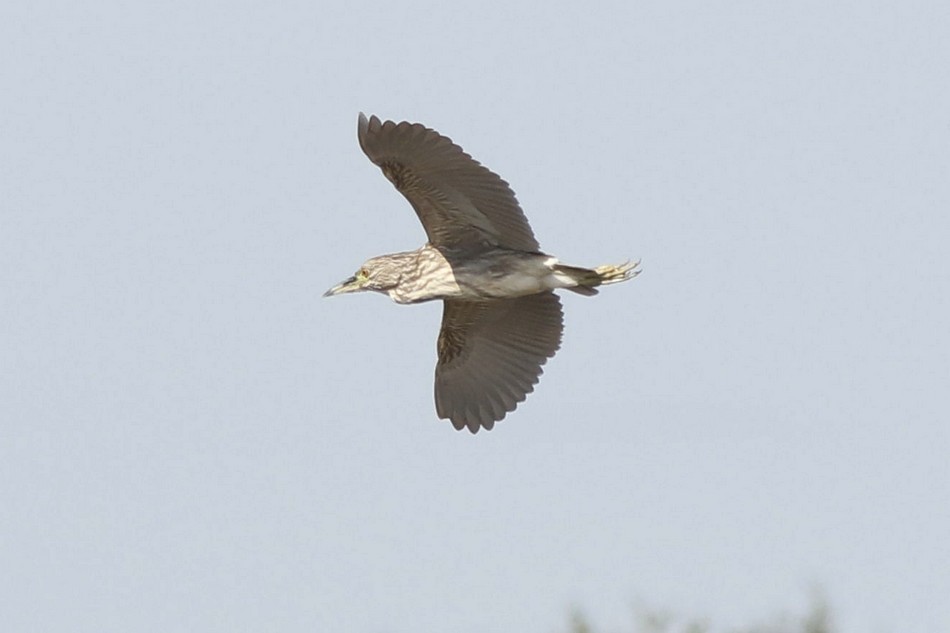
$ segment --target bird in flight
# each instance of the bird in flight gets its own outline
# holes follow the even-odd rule
[[[450,139],[418,123],[385,121],[359,114],[358,139],[362,150],[412,205],[422,224],[429,241],[418,250],[384,255],[367,260],[355,274],[327,291],[324,297],[367,290],[383,293],[400,305],[442,299],[443,313],[437,344],[438,360],[435,372],[435,401],[438,417],[449,420],[457,430],[489,430],[522,402],[538,382],[543,364],[559,350],[564,318],[556,289],[566,289],[586,296],[596,295],[598,286],[632,280],[639,272],[639,262],[584,268],[561,264],[558,259],[542,252],[512,190],[504,180],[468,155]]]

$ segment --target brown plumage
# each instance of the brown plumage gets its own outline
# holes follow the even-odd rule
[[[558,351],[564,323],[560,300],[552,291],[561,288],[587,295],[597,294],[597,286],[628,280],[638,275],[637,264],[609,265],[591,269],[562,265],[553,257],[543,253],[509,185],[475,160],[449,139],[417,123],[397,123],[359,116],[358,137],[361,148],[414,207],[429,239],[419,250],[375,257],[367,261],[354,276],[329,290],[325,296],[372,289],[387,294],[398,303],[413,303],[437,299],[445,300],[438,346],[438,362],[435,373],[435,398],[438,417],[450,419],[456,429],[490,429],[530,394],[542,373],[542,365]]]

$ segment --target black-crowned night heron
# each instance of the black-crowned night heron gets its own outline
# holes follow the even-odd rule
[[[395,303],[406,304],[434,300],[445,301],[438,343],[438,362],[435,372],[435,400],[438,417],[449,419],[458,431],[466,427],[474,434],[482,427],[489,430],[532,391],[548,358],[552,358],[560,346],[563,318],[560,301],[552,290],[564,288],[586,296],[597,294],[597,286],[630,280],[638,274],[638,264],[606,265],[591,269],[563,265],[556,258],[542,252],[508,183],[473,159],[448,138],[417,123],[384,121],[359,115],[358,137],[361,148],[412,205],[425,229],[429,242],[418,250],[379,256],[366,261],[356,274],[326,292],[324,296],[371,290],[387,294]]]

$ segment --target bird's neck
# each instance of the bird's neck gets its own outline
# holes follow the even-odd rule
[[[436,248],[428,244],[415,251],[393,254],[393,257],[407,258],[402,267],[403,272],[398,284],[386,291],[394,302],[403,304],[459,297],[462,293],[456,281],[451,266],[443,254]]]

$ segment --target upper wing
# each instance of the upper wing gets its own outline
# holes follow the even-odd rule
[[[357,138],[364,152],[408,200],[420,218],[431,244],[465,251],[478,250],[493,246],[533,252],[539,251],[539,245],[513,193],[506,182],[476,161],[448,138],[420,124],[381,122],[375,115],[368,119],[360,113]]]
[[[466,427],[474,434],[481,427],[490,429],[530,393],[542,372],[541,366],[559,349],[563,324],[563,317],[559,298],[551,292],[514,298],[482,302],[446,300],[438,343],[439,360],[435,373],[435,398],[438,417],[450,419],[457,430]]]

